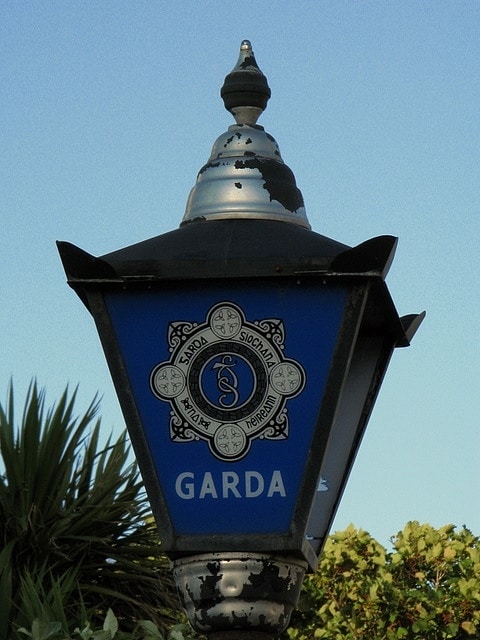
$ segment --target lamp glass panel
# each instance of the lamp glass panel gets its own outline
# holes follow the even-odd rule
[[[249,283],[235,282],[183,283],[160,290],[110,292],[105,294],[105,302],[161,488],[177,535],[265,533],[279,534],[288,532],[295,506],[349,292],[346,286],[326,286],[300,281],[277,282],[258,280]]]

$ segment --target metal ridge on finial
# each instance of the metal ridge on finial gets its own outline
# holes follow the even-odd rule
[[[266,78],[257,65],[250,41],[242,40],[238,60],[234,68],[225,78],[221,93],[226,109],[234,115],[236,123],[229,126],[227,131],[218,137],[214,144],[208,161],[199,171],[196,182],[189,195],[182,224],[189,223],[194,220],[253,219],[272,220],[291,223],[310,229],[306,214],[302,195],[296,184],[294,174],[284,162],[275,139],[256,123],[258,118],[265,108],[271,93]]]
[[[264,110],[271,95],[271,91],[266,78],[258,66],[249,40],[243,40],[240,47],[239,57],[234,68],[225,78],[221,91],[221,95],[226,109],[231,112],[238,124],[247,124],[251,126],[255,125],[259,117]]]

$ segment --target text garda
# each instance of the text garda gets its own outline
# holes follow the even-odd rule
[[[286,490],[280,470],[274,470],[269,478],[265,478],[259,471],[246,471],[241,475],[232,471],[225,471],[214,478],[211,472],[200,474],[188,471],[179,474],[175,483],[175,490],[178,497],[185,500],[197,499],[257,498],[263,496],[268,498],[279,497],[286,497]]]

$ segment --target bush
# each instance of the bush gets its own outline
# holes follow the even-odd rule
[[[363,638],[370,640],[459,640],[480,636],[480,540],[464,527],[458,532],[451,524],[436,530],[430,525],[411,521],[392,541],[393,549],[388,552],[366,532],[350,527],[333,535],[328,539],[316,573],[307,577],[304,583],[299,610],[293,614],[291,626],[287,633],[291,640],[310,640],[314,638],[329,640],[356,640]]]

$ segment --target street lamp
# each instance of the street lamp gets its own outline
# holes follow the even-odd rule
[[[97,258],[66,242],[57,243],[69,283],[93,314],[162,540],[163,550],[171,559],[182,602],[195,629],[221,638],[254,637],[280,633],[288,624],[306,569],[314,571],[394,347],[407,346],[425,314],[399,318],[384,281],[397,244],[391,235],[374,238],[352,248],[311,231],[300,192],[290,169],[284,164],[274,138],[256,123],[271,94],[265,77],[259,69],[249,42],[244,40],[236,66],[226,78],[220,94],[237,122],[219,137],[190,194],[181,228]]]

